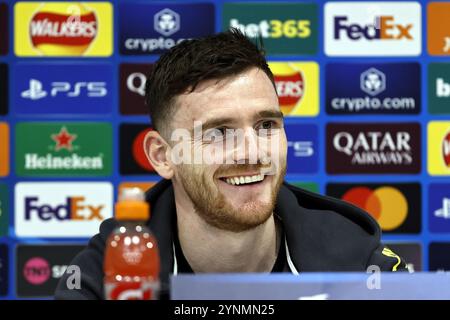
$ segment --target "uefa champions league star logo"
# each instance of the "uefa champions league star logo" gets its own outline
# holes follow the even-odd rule
[[[180,30],[180,18],[179,14],[170,9],[167,8],[162,10],[155,14],[154,19],[154,29],[161,34],[165,36],[170,36]]]
[[[361,90],[370,95],[375,96],[384,91],[386,87],[386,78],[384,73],[380,71],[375,68],[370,68],[361,74],[360,81],[360,86]]]

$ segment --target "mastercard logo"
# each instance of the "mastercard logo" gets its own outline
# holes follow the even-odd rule
[[[284,115],[305,116],[313,116],[318,114],[319,110],[319,68],[317,64],[313,62],[269,62],[269,66],[273,74],[277,93],[278,95],[280,108]]]
[[[25,2],[18,2],[15,7],[15,51],[17,55],[22,56],[106,56],[112,54],[112,8],[110,3],[100,2],[96,3],[90,2],[43,2],[39,3]]]
[[[371,189],[367,187],[355,187],[350,189],[342,196],[342,200],[349,202],[368,212],[372,217],[376,219],[378,223],[383,230],[390,231],[395,229],[402,225],[407,218],[409,209],[408,202],[403,193],[393,187],[387,186],[383,186],[375,189]]]

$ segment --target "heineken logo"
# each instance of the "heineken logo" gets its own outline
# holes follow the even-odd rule
[[[17,169],[17,174],[21,176],[35,176],[56,175],[60,176],[109,175],[112,170],[112,129],[109,123],[69,123],[65,124],[51,123],[19,123],[16,129],[16,158],[18,162]]]
[[[55,151],[58,151],[62,149],[65,149],[72,152],[73,148],[72,142],[77,139],[77,135],[75,134],[70,134],[65,126],[62,126],[58,134],[53,134],[52,133],[51,138],[56,144],[54,148]]]

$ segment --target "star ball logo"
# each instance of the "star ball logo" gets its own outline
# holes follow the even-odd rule
[[[284,115],[289,116],[316,116],[319,112],[319,67],[317,63],[313,62],[305,62],[294,61],[290,62],[269,62],[269,67],[273,74],[279,101],[280,108]]]
[[[421,129],[419,123],[328,123],[326,129],[326,138],[327,142],[326,163],[327,172],[331,174],[384,173],[419,173],[421,168],[421,154],[420,133]]]
[[[109,175],[112,171],[112,126],[108,123],[96,123],[86,122],[82,123],[72,122],[64,123],[24,122],[16,124],[16,171],[19,176],[100,176]]]
[[[397,183],[389,184],[346,184],[332,183],[327,185],[327,195],[339,198],[356,206],[369,213],[378,223],[383,231],[393,233],[419,233],[421,229],[421,188],[419,183],[411,183],[401,184]]]
[[[112,52],[112,5],[107,2],[17,2],[14,8],[15,20],[15,52],[17,56],[110,56]]]
[[[214,33],[214,25],[215,21],[213,4],[205,3],[174,4],[134,3],[119,3],[119,10],[121,14],[119,21],[119,26],[120,32],[119,39],[120,53],[126,55],[137,55],[160,54],[168,50],[182,41],[187,39],[203,37]]]

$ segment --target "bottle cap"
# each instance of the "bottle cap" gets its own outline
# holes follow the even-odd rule
[[[119,197],[118,201],[115,206],[115,218],[118,220],[148,220],[150,215],[150,208],[149,204],[145,200],[145,194],[140,188],[134,187],[132,188],[122,188]]]

